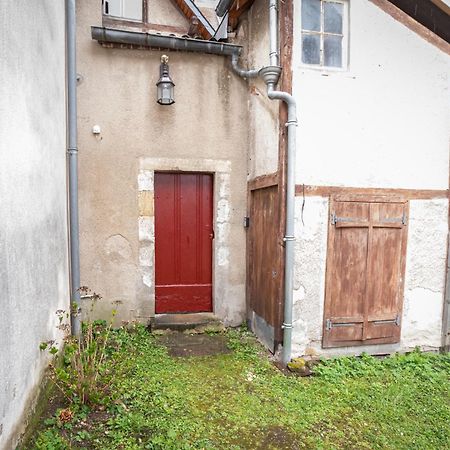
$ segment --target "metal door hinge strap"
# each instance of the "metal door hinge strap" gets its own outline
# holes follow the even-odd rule
[[[360,324],[360,322],[335,322],[333,323],[331,319],[327,319],[326,322],[326,330],[330,330],[335,327],[342,327],[355,326]]]
[[[335,213],[331,213],[331,224],[335,226],[337,222],[363,222],[363,219],[358,218],[344,217],[338,217]],[[391,223],[401,223],[402,225],[406,225],[407,223],[407,218],[405,214],[400,218],[386,218],[382,219],[382,222]]]
[[[404,225],[406,225],[406,218],[404,214],[401,218],[386,218],[382,219],[382,222],[389,223],[400,223]]]
[[[335,225],[338,222],[365,222],[364,219],[359,218],[343,217],[339,217],[334,213],[332,213],[331,216],[331,224]]]
[[[378,320],[374,320],[373,323],[376,324],[395,324],[396,326],[400,326],[400,324],[401,320],[399,315],[397,315],[395,319]]]
[[[283,239],[283,241],[294,241],[296,240],[295,236],[285,236]]]

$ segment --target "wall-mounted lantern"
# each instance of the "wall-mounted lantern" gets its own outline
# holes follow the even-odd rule
[[[161,105],[170,105],[175,103],[174,96],[174,87],[175,85],[170,77],[169,72],[169,68],[168,64],[169,58],[167,55],[162,55],[161,59],[160,70],[160,77],[157,83],[157,102]]]

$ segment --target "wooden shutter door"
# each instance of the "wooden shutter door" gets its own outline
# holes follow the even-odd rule
[[[323,342],[323,347],[331,347],[399,342],[400,334],[400,324],[406,244],[406,202],[358,202],[336,201],[331,204],[332,213],[330,222]]]

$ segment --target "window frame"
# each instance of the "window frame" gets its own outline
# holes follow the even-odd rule
[[[303,30],[302,15],[303,0],[301,0],[299,15],[300,31],[300,53],[299,57],[301,66],[305,68],[322,71],[327,71],[340,72],[347,71],[349,67],[349,46],[350,38],[349,33],[350,25],[350,9],[349,0],[320,0],[320,31]],[[343,5],[342,26],[342,34],[332,33],[323,31],[324,27],[324,3],[337,3]],[[324,64],[324,36],[342,36],[342,62],[341,66],[328,66]],[[320,60],[319,64],[315,64],[303,62],[303,35],[318,35],[320,44]]]
[[[112,25],[110,26],[118,25],[130,27],[139,27],[144,28],[149,25],[148,16],[148,0],[142,0],[142,15],[141,20],[135,20],[118,16],[110,15],[105,13],[105,0],[102,0],[102,21],[103,25]]]

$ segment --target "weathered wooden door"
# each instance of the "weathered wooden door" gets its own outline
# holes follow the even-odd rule
[[[209,174],[187,173],[155,173],[155,277],[156,313],[180,313],[212,311],[212,273],[213,207],[213,176]]]
[[[280,263],[283,253],[282,242],[280,238],[280,218],[278,185],[271,186],[250,191],[250,221],[248,233],[248,288],[249,320],[251,329],[266,346],[273,353],[282,339],[281,333],[283,273]]]
[[[399,342],[402,309],[407,227],[407,202],[353,201],[334,201],[331,205],[332,212],[329,230],[329,243],[327,267],[327,277],[323,341],[323,347],[333,347],[355,345],[391,343]]]

